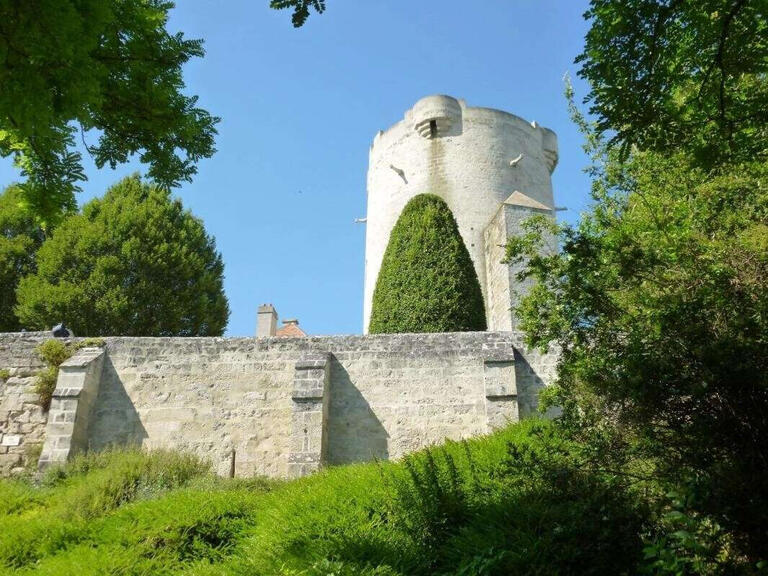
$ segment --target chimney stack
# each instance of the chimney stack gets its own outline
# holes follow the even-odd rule
[[[268,337],[275,336],[277,328],[277,324],[278,316],[276,310],[272,304],[265,304],[258,307],[257,322],[256,337]]]

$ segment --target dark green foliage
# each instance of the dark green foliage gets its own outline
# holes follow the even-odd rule
[[[16,288],[21,278],[35,271],[35,254],[43,240],[43,232],[36,222],[34,214],[22,206],[23,197],[19,187],[10,186],[0,196],[0,288],[0,332],[18,331],[21,327],[14,313],[16,302]]]
[[[597,133],[610,133],[614,144],[620,145],[626,154],[634,143],[641,148],[667,152],[685,150],[701,164],[711,167],[725,160],[748,161],[765,150],[768,137],[768,57],[768,3],[762,0],[593,0],[586,15],[591,24],[584,51],[577,61],[583,63],[579,75],[591,82],[590,111],[598,117]]]
[[[484,302],[475,269],[452,214],[446,203],[436,195],[421,194],[409,201],[392,230],[374,291],[369,331],[375,333],[439,332],[481,331],[486,329]]]
[[[493,463],[478,459],[476,447],[466,443],[431,450],[408,457],[404,462],[405,473],[395,473],[396,508],[391,515],[394,523],[401,525],[419,546],[425,556],[413,573],[435,574],[589,574],[630,573],[638,564],[642,547],[640,535],[648,512],[631,491],[625,478],[600,471],[582,462],[584,454],[577,445],[564,440],[554,425],[529,423],[506,446],[506,454]]]
[[[0,156],[12,156],[27,180],[22,186],[26,203],[45,224],[55,224],[65,210],[74,209],[74,195],[84,177],[80,154],[74,151],[75,139],[89,140],[83,133],[93,129],[99,132],[98,141],[85,145],[99,167],[126,162],[135,153],[149,166],[149,176],[164,186],[173,186],[194,176],[198,160],[213,155],[216,119],[197,106],[197,97],[183,95],[182,66],[192,58],[203,56],[202,40],[188,40],[180,33],[172,33],[165,29],[173,2],[126,0],[43,0],[25,1],[11,0],[0,3],[0,124]]]
[[[229,312],[222,286],[223,265],[212,238],[207,235],[201,221],[184,210],[179,200],[173,200],[169,193],[134,176],[123,180],[111,188],[104,197],[87,203],[80,214],[67,218],[39,250],[37,274],[26,277],[19,286],[17,314],[27,328],[47,329],[63,320],[79,335],[109,335],[166,336],[220,335],[225,328]]]
[[[642,439],[646,454],[656,457],[660,473],[678,482],[690,482],[695,509],[737,534],[736,546],[756,559],[768,549],[768,484],[764,445],[768,436],[768,344],[764,338],[768,330],[768,195],[764,186],[768,173],[764,162],[738,166],[714,176],[694,169],[685,158],[638,153],[597,181],[595,195],[599,202],[577,227],[561,229],[563,254],[532,261],[528,271],[540,281],[519,310],[531,344],[544,346],[555,340],[561,347],[558,402],[566,408],[566,416],[583,425],[600,427],[617,422]],[[526,239],[510,244],[512,254],[526,254]],[[530,236],[538,238],[537,224],[529,224]]]
[[[768,467],[763,446],[768,439],[768,284],[768,165],[764,160],[733,164],[724,162],[715,169],[704,170],[691,154],[635,150],[626,160],[600,140],[578,114],[576,119],[587,131],[589,148],[596,160],[592,169],[594,206],[575,227],[563,226],[559,231],[563,253],[540,258],[537,250],[546,222],[530,221],[527,235],[510,242],[509,255],[529,260],[527,274],[538,281],[519,310],[530,344],[543,347],[556,341],[561,349],[557,402],[565,408],[564,419],[590,444],[593,431],[615,428],[634,438],[645,456],[653,459],[657,474],[670,491],[683,493],[702,535],[716,525],[726,532],[714,541],[728,542],[729,551],[718,560],[730,569],[742,561],[763,561],[768,547]],[[684,559],[690,550],[668,538],[666,552]],[[690,561],[704,563],[711,554],[704,550]]]
[[[760,573],[755,566],[751,566],[742,558],[734,557],[732,552],[734,546],[732,536],[710,517],[703,516],[695,509],[697,505],[692,487],[683,487],[679,492],[671,491],[662,502],[661,516],[644,547],[644,573],[656,575],[700,574],[704,575],[729,573],[740,574]]]
[[[319,13],[325,12],[325,0],[270,0],[270,8],[280,10],[288,8],[293,8],[292,21],[293,26],[297,28],[302,26],[306,21],[310,13],[310,7]]]
[[[510,261],[530,263],[522,275],[538,281],[518,310],[530,344],[544,347],[555,341],[562,351],[553,401],[564,407],[562,425],[594,452],[593,459],[604,467],[626,458],[628,447],[651,463],[655,482],[666,496],[653,499],[657,523],[645,540],[648,573],[755,573],[768,549],[768,464],[763,446],[768,442],[768,198],[767,130],[768,76],[768,3],[748,0],[654,1],[593,0],[581,75],[592,83],[590,97],[598,123],[590,124],[570,102],[573,117],[587,138],[595,203],[577,225],[558,228],[563,253],[541,257],[538,248],[550,224],[540,219],[529,221],[526,234],[508,244]]]

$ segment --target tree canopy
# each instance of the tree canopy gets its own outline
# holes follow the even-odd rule
[[[698,574],[706,566],[748,573],[768,550],[768,464],[763,447],[768,440],[768,210],[765,112],[768,108],[768,89],[765,2],[593,0],[582,73],[590,82],[595,123],[580,115],[569,91],[572,115],[586,136],[594,203],[575,226],[557,226],[562,253],[542,256],[538,248],[551,225],[540,218],[527,223],[527,232],[507,245],[510,261],[529,263],[519,278],[534,277],[538,281],[518,310],[529,344],[544,348],[556,342],[561,352],[552,401],[564,408],[563,422],[592,447],[602,467],[640,457],[666,492],[685,508],[648,549],[658,570],[689,565]]]
[[[625,156],[630,146],[671,152],[683,146],[699,164],[714,166],[728,158],[745,162],[756,154],[765,154],[768,134],[768,84],[765,80],[768,69],[768,3],[763,0],[593,0],[586,15],[591,24],[583,52],[576,60],[582,64],[579,74],[591,84],[591,90],[587,99],[591,104],[590,112],[597,117],[597,134],[610,134],[610,143],[622,147]]]
[[[20,326],[14,312],[16,301],[16,289],[21,278],[35,270],[35,254],[43,240],[43,232],[36,223],[34,215],[22,206],[22,194],[18,187],[13,186],[6,189],[0,197],[0,332],[9,332],[18,330]]]
[[[447,204],[435,194],[421,194],[410,200],[406,205],[391,232],[389,242],[383,258],[373,297],[369,331],[373,333],[443,332],[486,330],[486,322],[484,304],[480,286],[473,263],[460,234],[455,220]]]
[[[55,224],[65,210],[75,208],[74,193],[79,190],[78,183],[85,179],[80,155],[75,149],[75,141],[80,139],[99,167],[126,162],[133,153],[149,166],[148,175],[162,186],[174,186],[193,177],[197,161],[213,154],[216,118],[197,106],[197,97],[183,94],[182,66],[193,57],[203,57],[202,40],[186,39],[182,33],[172,33],[165,29],[173,3],[161,0],[117,0],[106,2],[99,0],[8,0],[0,4],[0,156],[12,156],[26,181],[21,184],[24,200],[45,224]]]
[[[226,327],[229,311],[223,288],[223,264],[213,239],[206,234],[202,222],[183,209],[181,202],[171,198],[168,191],[132,176],[121,181],[109,189],[103,198],[92,200],[83,207],[82,213],[66,218],[43,244],[38,252],[36,273],[26,277],[19,283],[16,313],[23,326],[29,329],[47,329],[62,320],[79,335],[186,336],[220,335]]]
[[[310,9],[314,9],[316,12],[321,13],[325,11],[325,0],[270,0],[270,7],[277,10],[288,9],[293,9],[292,22],[294,27],[301,27],[306,21],[310,14]]]

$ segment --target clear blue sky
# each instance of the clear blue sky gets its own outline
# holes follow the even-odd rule
[[[180,0],[172,13],[169,29],[205,40],[207,55],[186,66],[187,93],[198,94],[201,106],[221,117],[215,157],[201,162],[196,180],[174,191],[215,237],[225,263],[225,289],[232,309],[227,335],[253,335],[258,304],[272,301],[282,317],[299,317],[302,327],[311,334],[361,333],[365,228],[352,220],[366,214],[365,179],[369,146],[376,132],[400,120],[405,110],[426,94],[442,93],[465,99],[469,105],[501,108],[553,129],[559,136],[560,162],[553,177],[556,202],[570,209],[559,216],[572,222],[588,202],[589,183],[582,171],[587,161],[581,149],[581,138],[568,118],[563,93],[563,74],[570,71],[579,100],[588,89],[577,77],[573,59],[581,50],[587,26],[582,18],[586,0],[486,0],[475,2],[451,0],[329,0],[326,14],[312,16],[302,29],[291,28],[289,11],[270,11],[267,0]],[[113,171],[86,164],[88,179],[78,199],[81,203],[101,194],[118,178],[143,168],[136,162]],[[0,161],[0,186],[20,178],[8,159]]]

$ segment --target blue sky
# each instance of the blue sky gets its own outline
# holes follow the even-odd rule
[[[270,11],[267,0],[179,0],[168,29],[205,40],[206,57],[190,63],[185,70],[187,92],[199,95],[200,105],[221,118],[215,157],[201,162],[196,180],[174,191],[214,236],[225,263],[225,289],[232,309],[227,335],[253,335],[258,304],[272,302],[282,317],[298,317],[304,329],[313,334],[361,333],[365,227],[352,221],[366,214],[365,179],[369,146],[376,132],[400,120],[405,110],[426,94],[442,93],[465,99],[469,105],[501,108],[555,130],[559,138],[560,162],[552,178],[557,204],[570,208],[559,216],[573,222],[588,202],[589,183],[582,170],[588,161],[581,150],[581,137],[568,119],[563,92],[563,74],[570,71],[579,100],[588,89],[576,76],[575,56],[581,51],[587,26],[582,17],[588,3],[580,0],[486,0],[474,2],[451,0],[329,0],[326,14],[312,16],[302,29],[292,29],[289,12]],[[139,162],[103,171],[86,162],[88,181],[78,199],[81,203],[102,194],[115,180],[142,168]],[[20,178],[8,159],[0,160],[0,186]]]

